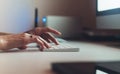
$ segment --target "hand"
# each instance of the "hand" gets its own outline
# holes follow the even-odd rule
[[[55,44],[59,44],[57,40],[55,39],[53,35],[49,34],[52,33],[53,33],[57,35],[61,35],[62,34],[58,31],[50,28],[44,27],[38,27],[36,28],[29,31],[28,30],[27,33],[20,34],[12,34],[0,36],[0,49],[3,50],[8,50],[12,48],[17,48],[21,49],[21,50],[26,48],[26,45],[30,43],[34,43],[34,42],[38,44],[39,46],[40,44],[41,50],[40,48],[41,52],[44,48],[50,48],[51,47],[48,43],[48,42],[52,42],[51,41],[55,43]],[[30,34],[26,34],[28,33],[29,33]],[[2,39],[2,43],[1,41]]]
[[[50,48],[51,46],[43,39],[39,36],[29,34],[25,33],[21,34],[17,34],[11,35],[0,36],[0,49],[4,51],[6,51],[13,48],[19,48],[17,47],[23,48],[27,48],[24,46],[30,43],[36,43],[41,46],[41,50],[40,48],[41,52],[44,48]]]
[[[40,45],[41,49],[39,50],[44,50],[42,49],[47,48],[51,47],[48,43],[52,42],[56,44],[57,46],[59,43],[51,33],[58,35],[60,35],[62,34],[58,31],[54,29],[46,27],[38,27],[29,31],[27,31],[27,33],[35,35],[37,35],[36,42]],[[18,48],[21,49],[26,49],[26,48],[25,44],[24,46]]]
[[[24,34],[24,43],[23,44],[25,45],[31,43],[36,43],[41,47],[40,50],[43,51],[43,49],[52,47],[47,43],[49,42],[47,42],[42,38],[40,36],[29,34],[25,33],[27,34]],[[23,46],[23,45],[22,44],[22,46]]]
[[[54,42],[57,46],[59,43],[54,37],[51,33],[58,35],[60,35],[62,34],[58,31],[54,29],[46,27],[38,27],[29,31],[26,32],[32,34],[37,35],[44,39],[45,41],[49,42],[53,41],[51,42]]]

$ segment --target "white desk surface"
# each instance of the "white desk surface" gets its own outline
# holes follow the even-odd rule
[[[101,45],[94,44],[83,42],[79,42],[81,41],[76,42],[73,41],[69,43],[72,44],[78,47],[80,47],[80,52],[14,52],[4,53],[0,53],[0,74],[53,74],[53,72],[51,70],[51,63],[56,62],[75,62],[92,61],[120,61],[120,49],[112,48]]]

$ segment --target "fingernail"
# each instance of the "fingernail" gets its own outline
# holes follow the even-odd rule
[[[60,35],[63,33],[59,32],[57,33]]]

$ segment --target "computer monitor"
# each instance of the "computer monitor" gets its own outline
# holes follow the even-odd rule
[[[120,12],[120,0],[97,0],[97,15],[106,15],[110,14],[108,15],[113,14],[118,14],[116,13],[120,14],[119,10]]]
[[[0,32],[4,32],[15,33],[19,33],[24,32],[33,28],[34,28],[34,24],[35,12],[34,2],[33,1],[35,0],[0,0],[0,6],[1,4],[0,9]]]
[[[120,20],[119,22],[120,16],[120,0],[96,0],[96,6],[97,10],[96,8],[97,12],[96,10],[97,14],[97,26],[96,24],[97,28],[97,29],[112,30],[120,30]]]
[[[42,18],[42,22],[44,26],[50,27],[55,29],[61,32],[63,34],[59,36],[56,37],[67,38],[74,38],[79,36],[80,32],[79,30],[80,30],[81,21],[81,17],[69,16],[59,16],[55,15],[57,16],[53,15],[48,15],[50,16],[45,16]]]

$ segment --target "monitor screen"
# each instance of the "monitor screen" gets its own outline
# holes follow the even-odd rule
[[[113,14],[120,13],[120,0],[97,0],[97,14],[99,15],[103,14],[101,15]]]
[[[120,30],[120,26],[119,22],[120,24],[119,18],[120,20],[120,0],[96,0],[96,13],[97,17],[96,20],[97,26],[96,24],[97,29],[112,30]]]
[[[98,0],[98,11],[104,11],[113,9],[120,8],[120,0]]]

